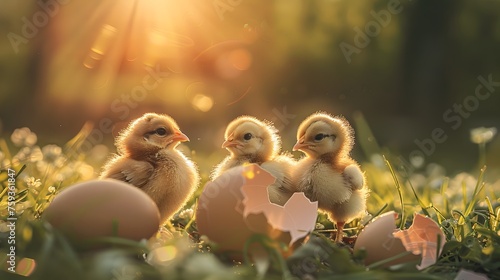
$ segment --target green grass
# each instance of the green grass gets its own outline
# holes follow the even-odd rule
[[[322,213],[318,217],[318,229],[311,233],[309,241],[296,249],[291,256],[284,258],[280,252],[289,248],[284,244],[279,244],[265,236],[257,235],[247,241],[242,262],[234,262],[226,254],[217,252],[217,246],[198,234],[192,210],[176,215],[153,240],[138,242],[109,237],[94,241],[104,245],[105,249],[91,251],[79,249],[40,216],[58,192],[75,183],[95,177],[101,163],[87,154],[68,153],[70,149],[77,150],[88,132],[84,129],[62,149],[61,161],[53,160],[42,165],[27,160],[13,161],[20,148],[0,138],[2,169],[0,176],[1,193],[0,208],[0,220],[6,221],[8,175],[5,167],[16,170],[16,204],[21,206],[17,209],[16,236],[17,261],[24,257],[36,260],[36,268],[30,279],[238,279],[453,279],[461,268],[485,274],[491,279],[500,279],[500,219],[499,192],[493,188],[492,182],[485,181],[489,172],[484,166],[477,177],[464,173],[449,177],[444,174],[430,175],[418,170],[410,174],[394,164],[389,153],[385,158],[376,144],[365,148],[365,153],[375,155],[375,160],[362,163],[371,191],[368,201],[368,216],[354,221],[346,226],[346,234],[354,238],[369,222],[382,213],[393,210],[399,213],[398,227],[402,229],[408,228],[415,212],[421,213],[435,220],[440,226],[446,237],[444,248],[435,264],[421,271],[417,270],[414,263],[403,264],[387,268],[376,264],[365,266],[363,262],[364,252],[351,253],[349,246],[337,246],[327,237],[334,227]],[[171,257],[169,261],[154,265],[149,264],[144,260],[154,243],[158,246],[168,246]],[[258,243],[267,253],[267,257],[254,266],[249,259],[247,249]],[[6,263],[8,234],[5,230],[0,233],[0,261]],[[10,273],[4,268],[0,273],[0,279],[26,279],[25,277]],[[194,209],[200,190],[185,208]],[[366,124],[361,123],[364,128],[359,134],[372,137]]]

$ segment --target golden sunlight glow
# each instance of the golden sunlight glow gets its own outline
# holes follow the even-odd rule
[[[110,109],[109,103],[116,99],[122,100],[120,95],[130,95],[132,90],[137,87],[144,87],[149,92],[173,92],[167,86],[174,84],[171,77],[168,84],[164,81],[169,71],[175,73],[185,73],[194,69],[190,63],[196,55],[212,45],[210,37],[216,34],[213,22],[220,23],[211,4],[195,5],[192,1],[182,2],[166,0],[136,0],[123,2],[94,0],[75,0],[63,6],[58,14],[50,22],[47,33],[52,45],[45,49],[44,58],[44,87],[42,91],[59,102],[79,104],[87,109],[90,114],[99,114]],[[214,103],[212,97],[200,96],[193,101],[196,109],[204,112],[210,110]],[[191,102],[192,98],[179,95],[176,103]],[[122,108],[122,104],[115,101],[117,107]],[[210,32],[199,32],[203,29]],[[136,106],[132,103],[125,105]]]
[[[214,102],[212,98],[203,94],[197,94],[193,97],[192,102],[192,104],[194,108],[203,112],[208,112],[213,106]]]
[[[177,255],[178,251],[176,247],[172,245],[168,245],[157,249],[154,251],[157,256],[159,263],[166,262],[173,260]]]
[[[99,34],[91,48],[90,52],[83,62],[84,66],[91,69],[95,67],[97,63],[101,60],[111,46],[116,35],[117,29],[109,24],[104,24]]]
[[[220,77],[227,79],[231,79],[237,77],[242,74],[242,71],[247,70],[251,66],[252,60],[252,56],[248,50],[243,48],[239,48],[229,52],[221,55],[216,59],[215,67]]]
[[[230,60],[235,68],[239,70],[246,70],[251,66],[252,62],[252,57],[249,51],[245,49],[238,49],[233,51],[232,51],[229,56],[230,56]]]
[[[255,175],[254,171],[250,169],[250,170],[245,171],[243,174],[244,177],[248,179],[252,179],[256,176]]]

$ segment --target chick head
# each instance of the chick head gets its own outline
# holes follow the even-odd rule
[[[121,131],[116,141],[117,147],[122,154],[129,155],[146,155],[158,152],[161,148],[174,149],[180,142],[189,141],[189,139],[186,135],[182,133],[174,119],[167,115],[151,113],[146,113],[141,117],[131,122],[125,130]]]
[[[353,145],[354,135],[353,130],[347,121],[342,117],[334,116],[321,112],[313,114],[304,120],[300,125],[297,132],[297,142],[293,148],[294,151],[299,150],[311,157],[316,158],[326,155],[336,155],[342,157],[347,156],[351,150]]]
[[[232,121],[227,127],[225,133],[225,140],[222,147],[227,149],[233,157],[240,157],[242,156],[251,158],[255,160],[264,162],[273,158],[279,153],[281,142],[277,129],[270,123],[261,121],[251,116],[241,116]]]

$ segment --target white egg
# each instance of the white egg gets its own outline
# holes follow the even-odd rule
[[[149,238],[158,230],[160,221],[159,210],[150,197],[141,190],[127,183],[111,179],[93,180],[76,184],[65,189],[57,195],[45,211],[43,217],[72,240],[77,242],[82,241],[87,241],[94,238],[114,236],[138,241]]]

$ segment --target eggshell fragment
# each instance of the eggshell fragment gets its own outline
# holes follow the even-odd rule
[[[387,259],[407,251],[400,239],[394,236],[394,232],[397,231],[396,224],[396,219],[397,215],[394,211],[390,211],[381,215],[376,218],[363,229],[359,235],[354,246],[354,251],[365,249],[367,254],[365,260],[365,264],[369,265],[376,262]],[[389,266],[402,263],[411,262],[417,262],[421,256],[410,254],[392,261],[385,264],[385,266]]]
[[[44,213],[44,218],[74,241],[86,241],[93,238],[114,236],[138,241],[142,239],[149,238],[158,230],[160,221],[159,210],[150,197],[141,190],[129,184],[113,179],[91,180],[70,186],[57,195]]]
[[[435,263],[437,259],[437,251],[438,236],[440,236],[440,244],[439,253],[443,248],[446,238],[444,234],[437,223],[431,219],[415,212],[413,223],[407,230],[399,231],[394,233],[394,236],[400,239],[407,250],[412,252],[415,254],[422,254],[422,263],[416,267],[419,269],[423,269]]]
[[[248,238],[258,232],[291,245],[304,237],[314,229],[317,216],[317,202],[312,202],[302,193],[295,193],[286,204],[282,206],[270,202],[267,188],[275,182],[275,178],[269,173],[256,164],[251,164],[233,168],[225,172],[212,182],[207,183],[199,199],[196,215],[196,219],[199,232],[205,235],[212,241],[216,243],[221,251],[234,251],[241,252]]]
[[[365,227],[358,237],[354,247],[355,251],[365,248],[367,255],[364,261],[367,265],[393,257],[406,252],[410,252],[410,254],[387,263],[384,266],[388,266],[410,262],[416,262],[421,259],[418,269],[423,269],[435,263],[437,258],[437,246],[438,234],[441,238],[440,251],[443,247],[445,242],[445,236],[437,224],[431,219],[415,212],[413,223],[407,230],[398,230],[396,227],[396,220],[397,214],[393,211],[382,214]]]

